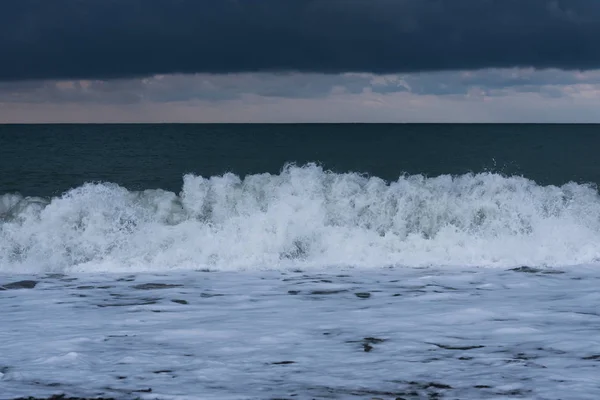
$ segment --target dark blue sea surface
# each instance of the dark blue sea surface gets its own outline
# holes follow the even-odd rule
[[[24,195],[51,196],[90,181],[114,182],[133,190],[156,188],[179,192],[183,174],[192,173],[206,177],[231,172],[241,176],[266,172],[278,173],[286,163],[316,162],[335,172],[359,172],[393,181],[403,174],[424,174],[430,176],[473,172],[492,171],[508,175],[522,175],[541,184],[562,184],[569,181],[600,183],[600,125],[576,125],[384,124],[276,124],[242,125],[167,124],[143,125],[0,125],[0,193],[18,192]]]

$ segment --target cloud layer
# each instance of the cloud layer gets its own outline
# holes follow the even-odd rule
[[[250,73],[223,75],[200,74],[190,75],[162,75],[144,78],[108,80],[56,80],[0,83],[0,123],[13,122],[593,122],[600,123],[600,70],[581,72],[523,69],[516,68],[469,71],[379,75],[364,73],[352,73],[335,75]]]
[[[360,72],[383,73],[512,67],[575,69],[600,68],[600,2],[595,0],[89,0],[4,0],[0,14],[0,81],[47,79],[112,79],[176,73],[224,73],[289,71],[324,73]]]
[[[208,74],[180,75],[160,75],[142,78],[103,80],[58,80],[11,82],[0,82],[0,101],[5,103],[106,104],[120,105],[146,103],[166,103],[196,101],[208,101],[216,104],[232,100],[254,97],[281,99],[289,98],[304,99],[322,99],[334,94],[358,94],[365,93],[388,94],[405,92],[418,95],[453,96],[503,96],[506,92],[517,93],[538,93],[544,97],[562,97],[570,95],[564,88],[571,87],[600,86],[600,70],[575,72],[552,69],[544,70],[514,69],[489,69],[473,71],[455,71],[403,74],[376,75],[368,73],[348,73],[335,75],[291,73],[284,74],[252,73],[218,75]]]

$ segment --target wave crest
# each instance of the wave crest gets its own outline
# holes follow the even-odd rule
[[[42,271],[157,271],[175,268],[211,268],[215,269],[317,267],[340,265],[371,267],[391,265],[416,266],[440,265],[455,266],[569,265],[596,262],[600,257],[600,200],[596,187],[572,183],[561,186],[541,186],[526,178],[488,173],[432,177],[417,175],[403,176],[393,183],[355,173],[336,174],[311,163],[301,167],[288,165],[278,175],[260,174],[241,178],[233,174],[207,178],[191,175],[184,176],[180,195],[162,190],[131,191],[112,183],[90,183],[71,190],[60,197],[45,199],[8,194],[0,196],[0,270],[9,272]]]

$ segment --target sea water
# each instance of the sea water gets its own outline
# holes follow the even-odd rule
[[[399,399],[465,398],[598,399],[600,357],[600,197],[595,183],[600,175],[595,156],[596,126],[443,125],[253,125],[75,126],[7,126],[0,129],[0,399],[58,394],[125,399]]]

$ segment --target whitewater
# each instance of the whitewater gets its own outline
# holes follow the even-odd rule
[[[355,173],[335,174],[314,164],[302,167],[288,166],[278,175],[264,174],[239,177],[233,174],[211,177],[184,175],[182,191],[178,194],[162,190],[130,191],[113,183],[89,183],[52,199],[34,198],[11,194],[0,196],[0,266],[5,272],[118,272],[208,268],[217,270],[262,269],[298,267],[353,266],[363,267],[402,266],[550,266],[592,263],[600,259],[600,198],[595,186],[572,183],[561,186],[541,186],[523,177],[486,173],[426,178],[420,175],[404,176],[392,183]]]
[[[179,193],[158,189],[135,191],[111,182],[90,182],[48,199],[13,193],[0,194],[0,399],[58,394],[123,399],[530,399],[599,399],[600,351],[600,197],[596,185],[571,182],[560,186],[542,185],[525,177],[489,172],[442,176],[402,175],[392,182],[360,173],[334,173],[317,164],[287,165],[277,174],[201,176],[187,173]]]

